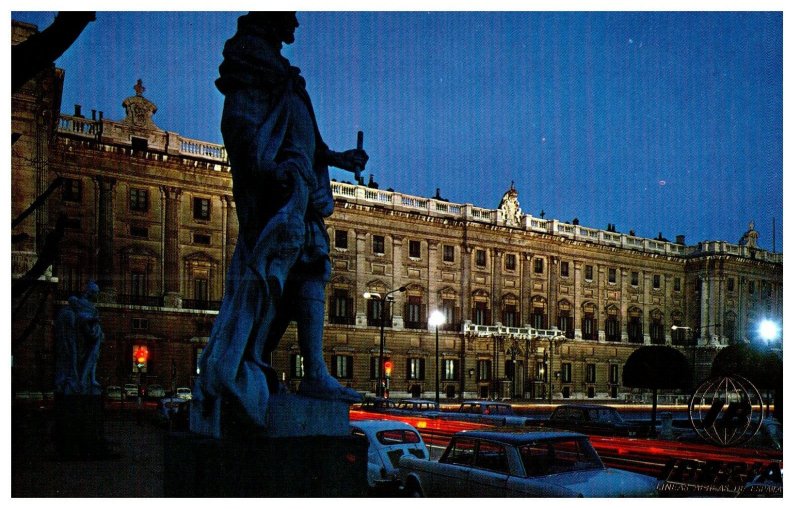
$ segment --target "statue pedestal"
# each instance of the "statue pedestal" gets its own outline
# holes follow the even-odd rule
[[[170,497],[352,497],[367,495],[367,458],[368,442],[349,433],[349,407],[346,403],[320,400],[294,395],[272,394],[270,398],[268,429],[255,431],[243,423],[236,423],[234,412],[224,413],[221,438],[192,433],[171,433],[165,438],[164,495]]]
[[[53,409],[54,418],[53,437],[57,454],[64,459],[104,459],[119,456],[111,450],[104,436],[104,421],[102,396],[82,395],[70,395],[56,394]]]

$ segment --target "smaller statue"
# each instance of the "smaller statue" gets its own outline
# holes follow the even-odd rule
[[[504,224],[515,226],[519,226],[522,221],[522,211],[518,199],[518,193],[514,186],[514,182],[512,181],[510,189],[504,194],[498,207],[500,212],[499,217]]]
[[[68,300],[68,306],[62,309],[57,316],[55,325],[56,337],[56,358],[55,391],[65,395],[100,395],[103,391],[96,379],[96,366],[99,355],[100,346],[105,336],[99,322],[99,314],[95,306],[99,292],[99,286],[93,281],[88,283],[85,291],[80,297],[70,296]]]
[[[740,240],[739,245],[748,247],[749,248],[757,248],[757,240],[759,236],[758,232],[754,228],[754,223],[752,220],[749,224],[749,228],[747,232],[745,232]]]

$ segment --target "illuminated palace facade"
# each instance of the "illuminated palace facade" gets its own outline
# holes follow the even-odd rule
[[[386,302],[383,355],[392,363],[389,385],[391,396],[434,395],[437,369],[442,398],[476,397],[632,399],[636,392],[622,385],[622,368],[631,351],[645,344],[671,345],[685,353],[698,378],[707,374],[714,354],[727,343],[756,341],[756,323],[764,318],[782,321],[782,255],[758,248],[752,224],[738,244],[710,241],[688,246],[681,240],[658,240],[523,214],[512,186],[494,210],[364,186],[332,182],[336,208],[328,222],[333,272],[328,291],[324,348],[330,371],[344,383],[366,393],[374,392],[380,374],[381,300],[364,298],[365,291],[382,296],[397,289]],[[49,269],[11,301],[15,389],[46,390],[52,387],[53,319],[71,293],[80,293],[88,281],[97,280],[101,289],[100,314],[105,337],[98,366],[98,379],[106,386],[140,379],[131,353],[143,345],[149,353],[142,380],[167,387],[190,386],[224,292],[225,276],[236,243],[238,226],[225,148],[161,129],[152,120],[157,107],[146,98],[141,82],[123,103],[125,117],[117,122],[76,106],[72,114],[59,114],[63,70],[49,69],[12,96],[12,219],[17,218],[60,176],[62,184],[12,230],[12,282],[16,285],[41,257],[47,240],[63,214],[63,236]],[[272,363],[289,388],[298,384],[303,368],[293,326],[272,356]],[[427,323],[432,310],[441,310],[446,320],[437,330]],[[15,23],[12,36],[23,37],[32,27]]]

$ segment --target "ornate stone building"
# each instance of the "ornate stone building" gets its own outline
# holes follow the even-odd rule
[[[390,394],[433,396],[436,369],[443,397],[624,398],[631,392],[621,385],[623,364],[633,349],[646,344],[672,344],[684,352],[701,378],[707,372],[714,354],[724,344],[755,339],[755,323],[763,317],[782,320],[782,256],[759,248],[753,224],[738,245],[714,241],[688,246],[681,240],[650,239],[523,214],[513,184],[496,209],[487,209],[334,181],[335,212],[328,222],[333,268],[326,313],[325,351],[333,374],[360,391],[373,392],[379,375],[381,326],[380,300],[363,298],[364,292],[393,293],[385,326],[384,356],[391,361]],[[11,302],[15,387],[46,390],[52,379],[52,319],[70,293],[80,292],[89,279],[98,281],[103,295],[99,307],[106,336],[98,367],[98,379],[105,384],[121,384],[140,377],[131,352],[145,345],[150,355],[142,377],[169,387],[190,385],[224,291],[225,275],[237,238],[237,223],[225,148],[161,129],[155,122],[156,106],[146,98],[141,80],[134,87],[134,94],[123,101],[126,117],[116,122],[93,110],[88,118],[77,104],[72,115],[59,114],[62,70],[49,69],[12,97],[12,131],[19,136],[12,148],[12,219],[17,217],[60,176],[62,185],[12,230],[12,279],[19,280],[38,260],[46,236],[55,230],[61,213],[65,218],[63,239],[51,268],[33,287]],[[290,388],[299,381],[303,366],[292,327],[271,360]],[[440,309],[447,319],[437,332],[426,323],[433,309]],[[21,37],[35,27],[14,23],[14,33]],[[440,359],[435,358],[437,336]]]

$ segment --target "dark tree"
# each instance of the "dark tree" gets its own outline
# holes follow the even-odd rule
[[[652,390],[653,394],[651,421],[651,427],[654,432],[656,423],[657,393],[659,389],[677,389],[688,390],[691,377],[691,370],[688,362],[684,355],[676,349],[668,346],[656,345],[640,347],[630,355],[624,365],[622,381],[624,386]]]
[[[711,376],[728,376],[737,375],[746,378],[760,391],[767,391],[775,395],[775,413],[777,417],[781,414],[782,390],[782,360],[778,354],[772,351],[756,348],[752,344],[738,343],[726,347],[717,354],[712,363]]]

